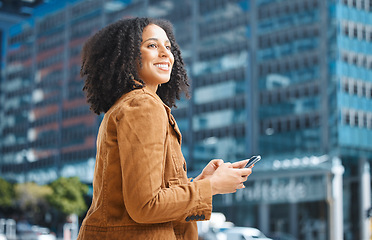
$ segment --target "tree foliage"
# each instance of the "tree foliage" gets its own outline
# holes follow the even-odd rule
[[[86,212],[87,208],[84,198],[88,191],[88,186],[80,182],[78,177],[65,178],[61,177],[50,184],[52,190],[52,194],[48,196],[48,200],[52,206],[53,206],[59,211],[66,215],[74,214],[81,215]]]
[[[52,194],[52,190],[50,186],[45,185],[41,186],[33,182],[26,182],[28,183],[16,184],[15,187],[15,191],[17,206],[19,206],[21,210],[24,210],[28,208],[32,208],[37,205],[41,203],[43,204],[47,204],[46,200],[48,196]]]
[[[35,222],[43,222],[45,213],[49,211],[50,207],[49,203],[48,203],[47,199],[53,192],[50,186],[46,185],[41,186],[33,182],[28,182],[15,185],[15,203],[18,210],[22,212],[24,216],[28,217],[32,217]]]
[[[88,191],[88,186],[80,182],[79,178],[75,177],[69,178],[65,178],[61,177],[48,185],[41,185],[31,182],[12,184],[1,178],[0,179],[0,216],[10,216],[11,214],[15,214],[20,217],[30,220],[35,224],[46,224],[46,214],[63,217],[72,214],[81,215],[85,213],[87,209],[85,198]]]
[[[6,209],[12,207],[13,203],[14,195],[14,185],[8,182],[2,178],[0,178],[0,210],[2,209]]]

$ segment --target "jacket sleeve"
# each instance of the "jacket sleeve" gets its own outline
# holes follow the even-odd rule
[[[117,119],[117,133],[122,173],[122,183],[124,203],[128,213],[135,222],[142,223],[158,223],[178,220],[188,221],[209,219],[212,211],[212,198],[210,181],[208,179],[170,187],[168,188],[162,187],[164,170],[165,144],[167,135],[168,119],[164,106],[160,102],[149,95],[143,95],[130,101]]]

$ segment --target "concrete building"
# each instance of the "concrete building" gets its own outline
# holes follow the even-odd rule
[[[33,17],[13,27],[9,33],[8,48],[1,100],[3,107],[1,114],[0,169],[1,176],[13,181],[32,181],[46,183],[60,176],[79,176],[84,182],[91,182],[95,151],[95,138],[100,119],[90,113],[81,90],[83,84],[79,76],[81,46],[88,37],[102,27],[123,17],[146,16],[165,18],[171,20],[192,80],[192,99],[179,101],[178,108],[173,111],[183,135],[183,150],[190,174],[195,175],[211,158],[220,158],[232,162],[259,153],[263,158],[255,167],[245,189],[234,194],[215,197],[214,211],[221,211],[237,225],[258,227],[265,233],[282,232],[289,233],[299,239],[369,239],[369,220],[365,214],[370,206],[370,163],[372,156],[372,112],[370,107],[372,102],[372,27],[371,0],[194,0],[190,1],[158,0],[86,1],[71,0],[67,1],[51,1],[36,10]]]

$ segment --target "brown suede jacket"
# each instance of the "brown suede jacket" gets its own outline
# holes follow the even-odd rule
[[[212,209],[212,197],[210,181],[206,179],[192,182],[187,178],[186,163],[181,151],[181,134],[170,110],[155,93],[145,88],[134,90],[122,96],[110,109],[105,115],[100,127],[97,139],[97,151],[93,187],[93,200],[81,227],[78,239],[83,240],[156,239],[160,240],[183,239],[191,240],[198,239],[196,220],[209,220]]]

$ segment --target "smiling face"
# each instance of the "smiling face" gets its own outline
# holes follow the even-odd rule
[[[174,61],[174,57],[171,51],[171,44],[169,40],[165,31],[160,27],[154,24],[150,24],[144,28],[142,36],[142,43],[140,49],[142,60],[141,58],[142,67],[139,67],[139,76],[145,83],[148,88],[156,92],[158,85],[165,83],[169,81]]]

